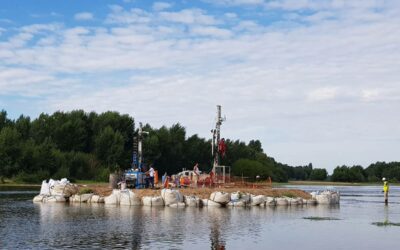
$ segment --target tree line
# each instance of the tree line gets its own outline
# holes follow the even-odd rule
[[[42,113],[36,119],[32,120],[27,116],[21,115],[18,119],[12,120],[7,117],[7,112],[3,110],[0,113],[0,181],[5,178],[12,179],[19,182],[39,182],[44,179],[66,177],[72,180],[86,180],[107,181],[110,173],[131,168],[133,159],[133,138],[136,132],[134,119],[128,115],[110,111],[99,114],[93,112],[87,113],[81,110],[77,110],[69,112],[56,112],[50,115]],[[180,172],[183,168],[191,169],[195,163],[199,163],[200,170],[207,173],[212,169],[211,140],[202,138],[195,134],[188,136],[184,127],[178,123],[168,127],[154,128],[147,124],[142,129],[150,133],[144,137],[144,161],[146,165],[153,164],[160,174],[174,174]],[[221,159],[221,165],[231,166],[233,175],[246,177],[250,180],[272,178],[273,181],[285,182],[289,180],[326,180],[328,176],[326,169],[314,168],[311,163],[305,166],[290,166],[279,162],[265,153],[259,140],[252,140],[248,143],[238,140],[233,140],[225,138],[227,149],[225,157]],[[337,181],[353,181],[356,177],[363,181],[369,181],[378,180],[384,174],[393,174],[398,179],[398,167],[387,167],[382,163],[377,163],[376,167],[370,167],[362,171],[357,167],[345,167],[336,168],[330,179]],[[346,179],[342,176],[349,176],[349,171],[356,176]]]

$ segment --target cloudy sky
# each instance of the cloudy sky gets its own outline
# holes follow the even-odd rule
[[[13,119],[23,114],[36,118],[41,112],[67,111],[78,109],[100,112],[114,110],[132,115],[137,120],[158,127],[179,122],[186,127],[188,133],[208,137],[213,126],[217,103],[221,105],[227,119],[221,131],[224,137],[243,140],[260,139],[267,154],[282,162],[294,165],[313,163],[314,167],[324,167],[331,171],[339,164],[361,164],[365,167],[371,162],[399,160],[400,130],[400,0],[219,0],[154,2],[146,0],[87,0],[61,1],[45,0],[31,1],[15,0],[0,2],[0,109],[5,109]]]

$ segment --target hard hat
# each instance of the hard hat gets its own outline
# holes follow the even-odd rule
[[[384,177],[383,176],[382,181],[386,181],[386,178]]]

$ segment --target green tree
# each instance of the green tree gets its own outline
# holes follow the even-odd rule
[[[124,161],[123,157],[124,149],[124,141],[123,137],[120,132],[114,130],[109,126],[105,127],[96,138],[95,143],[95,150],[97,158],[105,163],[105,165],[109,168],[111,172],[121,169]]]
[[[21,136],[15,128],[8,127],[4,127],[0,132],[0,176],[10,177],[18,172],[18,167],[17,162],[20,156],[21,152]]]
[[[315,180],[322,181],[327,179],[327,174],[328,176],[326,169],[316,168],[312,170],[310,176],[310,180]]]

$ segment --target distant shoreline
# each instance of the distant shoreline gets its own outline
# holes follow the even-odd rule
[[[340,182],[322,181],[290,181],[286,183],[273,183],[274,186],[295,185],[312,185],[331,186],[380,186],[384,184],[378,182],[373,183],[365,182],[358,183],[348,182]],[[396,186],[400,186],[400,183],[390,183],[390,185]]]

